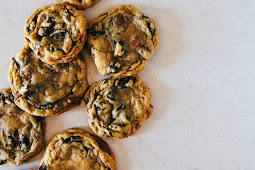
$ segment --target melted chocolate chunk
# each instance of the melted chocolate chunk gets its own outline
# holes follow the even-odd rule
[[[22,141],[20,141],[26,145],[29,145],[29,138],[25,135],[22,134]]]
[[[109,136],[112,137],[114,136],[112,134],[109,130]]]
[[[38,109],[48,109],[53,107],[54,103],[48,102],[50,103],[48,103],[44,105],[38,105]]]
[[[64,15],[67,20],[70,21],[71,21],[71,14],[69,10],[68,10],[66,6],[63,7],[65,7],[65,11]]]
[[[120,112],[121,112],[121,111],[126,109],[125,105],[121,104],[119,105],[118,105],[116,110]]]
[[[49,21],[50,25],[49,27],[42,27],[42,28],[44,31],[44,36],[49,36],[54,30],[55,22],[53,21],[53,17],[49,17],[47,21],[48,23]]]
[[[34,25],[31,29],[31,26],[27,27],[27,29],[29,32],[34,31],[35,27],[36,27],[38,15],[35,15],[35,16],[32,21],[33,23],[34,21]]]
[[[8,143],[11,148],[12,148],[16,147],[16,143],[14,137],[12,136],[7,136]]]
[[[117,62],[114,63],[109,66],[110,70],[107,72],[111,74],[114,73],[118,73],[119,72],[121,67],[117,65],[116,66]]]
[[[2,165],[6,163],[8,161],[6,160],[0,160],[0,165]]]
[[[96,100],[99,95],[99,94],[95,89],[94,94],[94,100]]]
[[[155,30],[156,29],[153,29],[150,27],[150,23],[147,23],[147,26],[150,31],[152,36],[154,36]]]
[[[97,113],[98,111],[102,110],[99,106],[95,105],[94,105]]]
[[[124,44],[123,40],[120,40],[119,43],[122,47],[124,46]],[[123,48],[122,48],[122,49],[123,49]]]
[[[142,15],[142,18],[150,18],[144,15]]]
[[[127,88],[126,84],[131,80],[132,80],[134,84],[136,82],[136,78],[135,77],[127,76],[129,77],[120,78],[117,84],[117,87],[121,89]]]
[[[18,67],[19,68],[23,67],[22,66],[15,58],[12,58],[12,59],[14,62]]]
[[[89,34],[91,34],[93,36],[100,35],[98,36],[105,34],[105,31],[100,31],[88,30]]]
[[[24,92],[26,93],[24,94],[27,99],[32,100],[32,95],[36,92],[34,91],[26,91],[28,92]]]
[[[113,92],[109,92],[107,95],[107,98],[114,101],[115,100],[115,96],[114,96]]]
[[[132,119],[128,116],[126,116],[127,120],[131,121],[130,120]]]
[[[71,137],[64,139],[63,140],[64,143],[68,143],[77,142],[81,142],[81,137],[79,136],[71,136]]]
[[[90,98],[86,98],[85,101],[86,104],[88,104],[90,100],[88,99]]]
[[[5,101],[8,100],[12,102],[13,102],[13,99],[11,99],[11,96],[5,96],[4,94],[0,93],[0,99],[6,103]]]
[[[50,36],[53,38],[58,39],[65,36],[66,32],[64,31],[56,33],[55,33]]]
[[[115,49],[117,42],[117,41],[113,39],[112,38],[112,42],[114,46]]]
[[[39,170],[46,170],[47,168],[47,166],[45,165],[43,165],[39,167]]]

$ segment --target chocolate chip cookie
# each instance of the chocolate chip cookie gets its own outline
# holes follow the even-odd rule
[[[89,170],[93,169],[98,170],[116,170],[116,164],[113,153],[105,142],[100,139],[96,137],[91,135],[83,130],[75,128],[69,129],[55,136],[52,140],[47,147],[40,165],[39,170],[82,170],[80,169]]]
[[[40,116],[50,116],[57,115],[67,110],[76,105],[80,104],[80,100],[83,96],[88,86],[86,76],[86,67],[85,63],[82,59],[78,58],[68,63],[61,63],[50,65],[42,62],[29,47],[27,43],[13,59],[10,65],[8,78],[11,85],[12,92],[15,98],[15,102],[20,108],[33,115]]]
[[[93,57],[98,70],[103,75],[114,75],[115,77],[136,75],[143,70],[148,60],[156,49],[158,45],[159,40],[157,31],[156,24],[153,19],[149,18],[132,6],[128,5],[122,5],[114,8],[91,22],[88,29],[88,41],[90,48],[92,57]]]
[[[85,41],[86,35],[86,24],[87,22],[84,16],[82,11],[78,10],[73,7],[69,5],[57,4],[52,4],[38,9],[31,14],[27,20],[25,26],[24,35],[26,39],[29,43],[30,47],[37,55],[42,61],[49,64],[62,63],[66,63],[76,58],[79,53],[83,47]]]
[[[32,156],[40,152],[40,151],[44,145],[44,118],[38,117],[33,116],[20,109],[16,106],[14,102],[14,98],[11,92],[11,89],[1,89],[0,92],[0,165],[7,163],[14,166],[17,166],[25,162]]]
[[[90,7],[99,1],[101,0],[56,0],[63,3],[67,3],[76,7],[79,9],[84,9]]]
[[[94,83],[86,93],[85,95],[86,111],[86,116],[87,114],[89,124],[93,131],[99,136],[103,137],[124,138],[129,136],[135,133],[137,129],[141,127],[142,123],[149,117],[152,111],[152,108],[150,104],[151,95],[150,90],[144,82],[137,76],[126,76],[128,77],[117,78],[111,77],[111,78]]]

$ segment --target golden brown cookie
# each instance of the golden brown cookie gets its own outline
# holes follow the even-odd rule
[[[56,0],[60,2],[69,4],[78,8],[79,9],[83,9],[91,7],[91,6],[100,1],[101,0]]]
[[[127,77],[117,78],[111,77],[111,78],[94,83],[85,94],[86,112],[88,119],[89,124],[92,129],[94,133],[101,137],[111,137],[119,139],[127,137],[135,133],[141,126],[144,121],[151,115],[152,109],[150,103],[151,95],[150,90],[144,82],[137,76],[129,76]]]
[[[15,98],[15,102],[20,108],[24,110],[30,114],[38,116],[52,116],[57,115],[69,109],[74,106],[78,105],[85,92],[88,87],[86,77],[86,67],[85,62],[78,58],[68,63],[62,63],[50,65],[42,62],[39,58],[37,58],[33,51],[29,47],[27,43],[13,59],[10,65],[8,78],[11,85],[11,88]]]
[[[107,144],[103,141],[95,136],[93,136],[81,129],[73,128],[74,129],[69,129],[55,136],[48,145],[45,152],[39,168],[39,170],[82,170],[116,170],[116,164],[113,152],[111,150]]]
[[[136,75],[143,70],[148,60],[157,48],[159,40],[155,21],[153,19],[149,18],[135,8],[135,7],[128,5],[122,5],[124,6],[119,6],[112,9],[109,12],[102,15],[98,18],[94,20],[89,24],[88,33],[88,41],[90,48],[92,57],[93,57],[98,70],[103,75],[114,75],[115,77]]]
[[[32,156],[40,152],[44,145],[44,122],[45,124],[44,118],[38,117],[33,116],[20,109],[16,106],[14,102],[14,98],[11,92],[11,89],[1,89],[0,92],[0,165],[7,163],[14,166],[17,166],[25,162]]]
[[[76,58],[79,53],[83,47],[85,41],[86,33],[86,24],[87,22],[82,11],[78,10],[73,7],[69,5],[57,4],[52,4],[36,10],[29,16],[26,22],[24,31],[24,35],[26,39],[29,43],[30,47],[37,55],[42,61],[49,64],[62,63],[66,63]]]

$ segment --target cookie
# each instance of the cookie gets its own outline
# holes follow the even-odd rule
[[[29,43],[30,47],[37,55],[42,61],[49,64],[62,63],[67,63],[76,58],[79,53],[83,48],[86,36],[86,24],[87,22],[84,16],[82,11],[78,10],[73,7],[69,5],[57,4],[52,4],[36,10],[29,16],[26,22],[24,31],[24,35],[26,39]]]
[[[93,136],[81,129],[73,128],[74,129],[69,129],[55,136],[52,140],[47,147],[40,165],[39,170],[78,170],[82,169],[87,170],[116,170],[116,164],[113,152],[112,152],[107,144],[103,141],[95,136]]]
[[[114,75],[115,77],[136,75],[143,70],[148,60],[157,48],[159,40],[157,31],[156,24],[153,19],[147,17],[142,13],[132,6],[128,5],[122,5],[114,8],[91,22],[88,29],[88,41],[90,48],[91,54],[94,60],[98,70],[102,75]]]
[[[60,2],[69,4],[78,8],[79,9],[83,9],[91,7],[91,6],[100,1],[101,0],[56,0]]]
[[[10,88],[6,89],[1,89],[0,92],[0,165],[7,163],[14,166],[17,166],[25,162],[32,156],[40,152],[44,145],[44,118],[38,117],[33,116],[20,109],[15,105],[13,96]]]
[[[86,76],[86,67],[85,63],[82,59],[78,58],[68,63],[60,63],[51,65],[44,63],[38,58],[36,56],[33,51],[29,47],[27,43],[13,59],[10,65],[8,77],[11,87],[13,93],[15,98],[15,102],[20,108],[33,115],[38,116],[52,116],[57,115],[67,110],[76,105],[80,104],[80,100],[83,96],[88,86]]]
[[[95,133],[99,136],[104,137],[111,137],[119,139],[127,137],[135,133],[141,126],[144,121],[151,115],[152,109],[150,103],[151,95],[150,90],[144,82],[137,76],[126,76],[128,77],[117,78],[111,77],[111,78],[94,83],[85,94],[86,112],[88,119],[89,124],[93,131]]]

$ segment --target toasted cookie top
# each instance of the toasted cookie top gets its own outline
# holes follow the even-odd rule
[[[81,129],[73,128],[74,129],[69,129],[55,136],[48,145],[45,152],[39,168],[39,170],[51,170],[64,169],[81,170],[79,169],[89,170],[94,169],[99,170],[116,170],[116,164],[113,153],[105,142],[95,136],[93,136]]]
[[[125,76],[129,76],[134,75],[142,71],[145,66],[147,61],[151,56],[156,49],[158,45],[159,40],[156,25],[153,19],[146,17],[142,13],[132,6],[128,5],[122,5],[124,6],[119,6],[112,9],[91,22],[88,29],[88,41],[90,48],[92,56],[99,71],[103,75],[113,75],[116,77]]]
[[[66,63],[76,58],[79,53],[83,47],[86,35],[86,24],[87,22],[84,16],[82,11],[78,10],[73,7],[69,5],[57,4],[52,4],[36,10],[29,16],[26,22],[24,31],[24,35],[28,42],[31,48],[42,61],[49,64],[62,63]]]
[[[100,1],[101,0],[56,0],[60,2],[69,4],[76,7],[80,9],[84,9],[90,7],[96,3]]]
[[[135,133],[137,129],[141,127],[142,123],[151,115],[152,109],[149,102],[150,102],[151,94],[149,89],[145,83],[137,76],[127,76],[129,77],[115,78],[114,77],[94,83],[86,93],[85,95],[86,109],[86,115],[87,115],[89,124],[93,131],[99,136],[103,137],[124,138],[129,136]]]
[[[33,155],[37,154],[41,150],[44,145],[44,136],[43,118],[33,116],[25,112],[17,107],[14,102],[14,98],[11,92],[11,89],[1,89],[0,92],[0,165],[7,163],[11,165],[17,166],[26,161]]]
[[[43,116],[55,115],[59,114],[73,106],[79,104],[80,99],[84,94],[86,89],[87,89],[86,70],[85,62],[78,58],[68,63],[62,63],[50,65],[43,62],[35,56],[34,52],[30,49],[27,43],[13,59],[10,65],[8,78],[15,98],[15,102],[18,106],[32,115]]]

